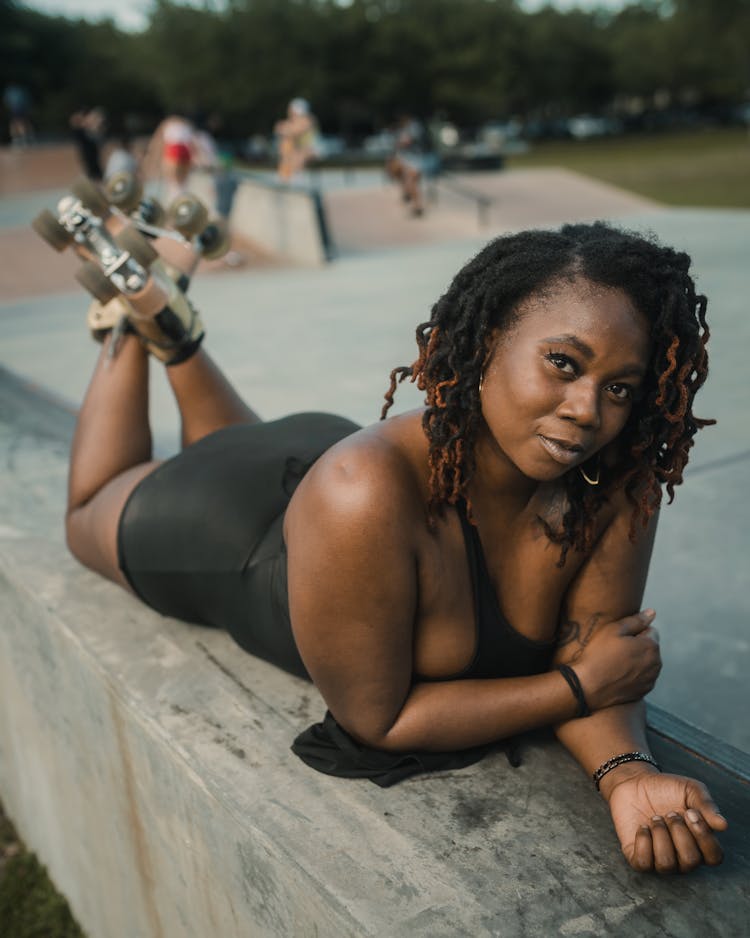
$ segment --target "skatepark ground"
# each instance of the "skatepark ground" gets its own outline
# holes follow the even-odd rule
[[[424,219],[409,219],[393,190],[375,173],[323,185],[325,205],[338,257],[323,269],[294,269],[251,256],[239,270],[216,264],[191,289],[208,329],[208,347],[250,403],[269,419],[299,409],[334,410],[364,423],[377,419],[390,368],[414,358],[413,332],[459,267],[493,234],[529,226],[556,225],[568,220],[608,218],[634,228],[654,231],[666,242],[691,252],[699,286],[709,297],[711,375],[698,400],[697,414],[719,418],[717,426],[699,433],[684,483],[673,505],[664,509],[645,600],[657,610],[666,664],[652,700],[738,748],[750,751],[750,722],[739,717],[749,706],[750,636],[745,625],[750,618],[750,511],[743,484],[750,466],[750,416],[745,352],[750,334],[746,305],[750,284],[745,248],[750,241],[750,211],[670,209],[571,173],[531,171],[468,175],[465,184],[494,198],[489,225],[480,229],[473,203],[445,192]],[[38,210],[53,203],[78,170],[70,147],[41,147],[27,152],[4,150],[0,155],[0,257],[0,364],[79,405],[97,351],[82,327],[87,300],[73,279],[74,258],[51,251],[27,226]],[[158,453],[165,456],[177,446],[177,417],[162,377],[154,368],[152,416]],[[419,398],[409,385],[396,396],[400,410],[419,405]]]
[[[267,419],[300,410],[333,410],[364,423],[377,419],[391,368],[415,358],[414,330],[460,266],[494,234],[529,226],[557,226],[565,221],[604,218],[634,229],[648,230],[692,255],[699,288],[709,296],[711,375],[696,408],[699,416],[718,418],[718,425],[699,434],[685,482],[672,505],[663,510],[644,603],[656,608],[665,665],[650,702],[706,732],[712,738],[750,754],[748,671],[750,667],[748,555],[750,510],[744,493],[750,457],[746,355],[750,330],[745,307],[750,285],[745,252],[750,239],[750,211],[670,209],[564,171],[542,170],[461,177],[460,183],[482,191],[493,203],[481,229],[471,200],[442,190],[424,219],[408,219],[396,193],[377,174],[319,179],[336,252],[332,263],[316,269],[294,268],[248,252],[246,265],[231,269],[218,263],[198,277],[190,290],[207,326],[207,347],[251,405]],[[97,352],[84,329],[86,298],[73,279],[71,258],[56,255],[27,229],[35,213],[54,202],[78,171],[68,148],[41,148],[27,153],[0,152],[0,251],[16,246],[0,276],[0,431],[35,419],[38,394],[51,395],[72,412],[80,405]],[[545,860],[529,860],[509,889],[516,931],[473,931],[477,934],[553,934],[522,925],[532,906],[528,889],[537,875],[563,888],[565,909],[600,908],[606,891],[623,889],[623,905],[594,915],[554,911],[555,934],[721,934],[721,920],[704,921],[700,914],[705,878],[688,879],[690,894],[670,880],[639,887],[602,860],[607,879],[593,889],[578,835],[564,827],[550,854],[569,858],[560,872]],[[61,511],[65,472],[59,444],[39,444],[38,458],[27,440],[12,430],[0,435],[10,441],[0,484],[0,556],[18,569],[27,543],[42,538]],[[42,593],[71,608],[106,662],[110,632],[87,620],[86,588],[101,606],[113,602],[111,616],[133,633],[133,654],[159,665],[168,642],[181,643],[185,632],[162,619],[163,637],[137,621],[138,605],[115,609],[116,588],[82,572],[69,587],[49,573]],[[401,816],[397,850],[415,850],[408,873],[426,863],[418,829],[407,826],[420,816],[420,791],[428,791],[436,811],[457,811],[451,791],[428,787],[400,794],[412,807]],[[165,457],[178,446],[177,415],[162,374],[153,366],[151,415],[157,453]],[[559,780],[544,779],[544,760],[536,751],[529,756],[540,781],[533,795],[553,813],[567,783],[563,762],[554,762]],[[639,889],[653,890],[666,914],[685,914],[678,929],[650,917],[657,905],[630,898]],[[525,836],[534,845],[534,820],[525,807],[507,820],[509,840]],[[419,895],[399,886],[405,909],[425,905],[438,888],[417,876]],[[373,826],[373,813],[359,831],[368,853],[397,831]],[[747,905],[746,887],[726,881],[736,923]],[[410,385],[398,393],[396,412],[420,405],[419,396]],[[202,639],[211,656],[235,667],[217,636]],[[197,759],[210,748],[191,721],[189,728]],[[283,694],[269,678],[258,694],[278,695],[277,712],[286,712]],[[222,762],[215,774],[241,781],[247,765],[231,771]],[[413,934],[447,934],[426,918]],[[342,810],[357,818],[354,794],[342,793]],[[473,822],[460,819],[461,844],[468,845]],[[447,862],[460,876],[478,860]],[[639,916],[635,932],[618,931],[631,913]],[[129,675],[137,663],[118,658],[116,668]],[[170,716],[181,747],[177,720],[186,711],[175,706]],[[588,809],[581,808],[577,831],[589,825]],[[464,922],[481,913],[468,902]],[[523,784],[504,778],[508,793]],[[191,692],[209,703],[209,689]],[[280,777],[280,805],[288,794]],[[470,848],[484,851],[486,837]],[[264,768],[265,754],[252,753]],[[371,921],[386,914],[380,906]]]

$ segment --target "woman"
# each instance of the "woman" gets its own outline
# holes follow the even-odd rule
[[[154,132],[147,146],[143,161],[143,170],[145,178],[160,178],[164,187],[163,198],[167,203],[185,192],[186,183],[197,157],[198,151],[195,129],[191,121],[181,114],[171,114],[163,119]]]
[[[723,857],[715,834],[727,825],[698,781],[661,773],[647,750],[643,699],[661,668],[652,610],[639,612],[662,490],[679,485],[695,431],[706,423],[692,415],[693,397],[707,376],[705,298],[695,294],[687,256],[599,223],[516,234],[493,241],[460,271],[417,334],[419,356],[412,366],[393,370],[384,416],[398,382],[409,378],[426,392],[426,407],[364,429],[331,414],[296,415],[265,424],[243,403],[200,347],[202,328],[195,320],[160,344],[128,334],[112,363],[106,345],[82,407],[72,449],[67,530],[70,549],[83,563],[133,591],[160,612],[228,629],[242,646],[295,674],[310,675],[330,708],[325,721],[296,740],[296,751],[317,769],[389,783],[415,770],[475,762],[490,744],[550,724],[606,797],[625,857],[636,870],[685,871]],[[147,415],[147,346],[164,361],[182,416],[183,453],[161,465],[152,460]]]
[[[419,217],[424,214],[424,201],[422,189],[423,178],[430,167],[435,168],[435,154],[425,154],[423,144],[425,133],[420,123],[408,115],[401,115],[395,132],[394,149],[386,161],[386,173],[400,184],[402,198],[410,207],[411,216]]]
[[[274,132],[278,139],[279,151],[278,176],[282,182],[289,182],[298,174],[303,171],[308,162],[316,155],[316,143],[317,123],[311,112],[309,102],[303,98],[294,98],[289,103],[286,118],[276,122]]]

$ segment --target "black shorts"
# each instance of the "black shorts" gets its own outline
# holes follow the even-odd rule
[[[157,612],[193,623],[223,628],[246,650],[296,675],[308,677],[294,642],[289,615],[283,522],[285,510],[297,484],[314,461],[335,443],[359,429],[358,425],[343,417],[319,413],[303,413],[264,423],[229,427],[209,435],[166,462],[139,483],[127,501],[118,525],[119,565],[137,595]]]

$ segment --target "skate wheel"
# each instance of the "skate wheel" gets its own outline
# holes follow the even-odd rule
[[[71,193],[88,209],[95,214],[105,217],[109,214],[109,205],[101,189],[94,183],[86,177],[81,177],[72,184],[70,188]]]
[[[197,239],[200,246],[202,256],[207,259],[215,259],[223,256],[228,251],[230,244],[230,239],[229,230],[226,222],[220,219],[216,219],[212,221],[202,230]]]
[[[142,193],[142,185],[135,175],[129,172],[120,172],[112,176],[105,185],[105,194],[110,204],[115,205],[124,212],[129,213],[138,207]]]
[[[72,243],[72,236],[60,223],[55,215],[51,211],[44,209],[32,222],[32,227],[42,238],[56,250],[61,252]]]
[[[118,291],[104,274],[97,264],[91,261],[87,261],[76,271],[75,276],[79,283],[97,300],[104,305],[118,295]]]
[[[169,207],[167,215],[169,224],[184,237],[191,238],[204,228],[208,220],[208,213],[206,208],[196,196],[189,194],[185,194],[175,199]]]
[[[158,253],[147,238],[133,226],[129,226],[122,229],[115,237],[116,242],[120,248],[126,251],[143,267],[148,268],[153,261],[158,257]]]
[[[151,196],[140,201],[137,214],[137,219],[148,225],[157,227],[163,225],[166,215],[165,210],[160,202]]]

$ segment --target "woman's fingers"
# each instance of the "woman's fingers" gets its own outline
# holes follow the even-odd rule
[[[653,609],[646,609],[634,615],[628,616],[620,620],[620,627],[619,631],[620,635],[638,635],[649,627],[653,621],[656,614]]]
[[[700,813],[694,809],[688,809],[684,816],[678,812],[670,812],[665,818],[653,817],[651,827],[655,870],[660,873],[669,873],[678,871],[682,873],[690,872],[703,863],[716,866],[722,862],[723,853],[717,839]]]
[[[710,828],[714,830],[722,831],[727,829],[728,823],[718,809],[705,785],[694,780],[690,780],[686,794],[686,805],[700,813]]]
[[[666,817],[654,816],[650,822],[650,826],[642,825],[636,834],[630,864],[639,872],[655,871],[660,874],[681,873],[690,872],[703,863],[716,866],[723,861],[723,852],[713,832],[701,814],[694,809],[688,809],[684,816],[677,812],[670,812]]]
[[[639,828],[636,834],[632,854],[630,861],[632,867],[639,872],[649,872],[654,870],[654,859],[653,850],[652,833],[649,827],[644,825]]]
[[[670,812],[665,818],[677,857],[677,861],[680,872],[688,872],[696,868],[702,863],[703,857],[694,837],[686,824],[684,817],[677,812]]]
[[[716,837],[701,813],[692,807],[685,812],[685,821],[697,844],[705,863],[709,865],[719,865],[723,859],[723,851]]]
[[[654,869],[659,873],[674,873],[678,868],[677,854],[673,840],[664,818],[655,815],[651,820],[651,831],[653,847]]]

